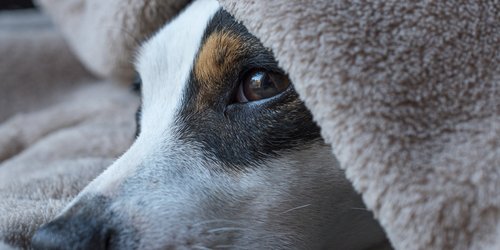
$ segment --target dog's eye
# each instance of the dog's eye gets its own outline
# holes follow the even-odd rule
[[[253,101],[260,100],[272,97],[279,94],[284,91],[289,87],[290,83],[288,77],[282,74],[271,72],[261,69],[254,69],[245,74],[243,78],[238,90],[237,102],[248,102]]]

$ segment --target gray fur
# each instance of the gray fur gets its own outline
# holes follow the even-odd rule
[[[136,141],[126,153],[80,193],[58,218],[41,229],[34,237],[34,248],[53,249],[70,244],[73,248],[116,249],[354,249],[363,249],[385,242],[385,235],[370,213],[366,210],[359,196],[345,178],[328,146],[320,140],[305,146],[283,151],[261,163],[242,169],[221,169],[222,164],[218,158],[208,156],[201,144],[182,142],[176,137],[179,110],[186,101],[183,97],[187,87],[190,70],[203,35],[203,24],[207,24],[212,16],[219,8],[218,3],[213,0],[202,0],[196,2],[175,20],[164,28],[142,48],[139,58],[138,69],[143,78],[143,101],[141,123],[143,129]],[[178,38],[177,42],[170,40],[174,35]]]

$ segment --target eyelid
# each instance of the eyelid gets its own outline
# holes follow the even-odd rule
[[[265,71],[270,73],[288,75],[280,68],[276,66],[278,65],[272,64],[250,64],[243,66],[240,70],[239,76],[239,80],[240,80],[251,71],[254,70],[260,70]]]
[[[237,91],[237,102],[241,103],[245,103],[249,102],[249,101],[244,94],[243,88],[243,84],[240,83],[238,88]]]

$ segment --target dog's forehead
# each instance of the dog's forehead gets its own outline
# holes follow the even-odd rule
[[[283,74],[271,51],[265,48],[257,38],[249,33],[247,29],[219,6],[215,0],[195,1],[189,8],[161,30],[143,46],[139,56],[138,70],[142,78],[142,107],[140,123],[141,130],[137,141],[144,145],[156,145],[155,148],[145,148],[141,151],[156,151],[176,145],[196,145],[208,157],[232,166],[248,166],[284,151],[305,146],[319,139],[319,129],[313,121],[311,115],[292,88],[281,96],[277,102],[263,100],[262,105],[233,103],[235,92],[246,72],[257,69]]]
[[[155,36],[144,44],[139,52],[136,67],[141,76],[143,84],[141,89],[143,97],[143,116],[154,116],[153,120],[162,121],[163,124],[168,124],[179,105],[181,101],[182,93],[189,80],[191,72],[193,68],[194,61],[199,50],[208,24],[214,15],[221,8],[216,0],[202,0],[193,2],[187,9],[171,22],[163,27]],[[151,119],[142,119],[146,121]]]

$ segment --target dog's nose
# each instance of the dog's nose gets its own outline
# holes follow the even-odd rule
[[[107,249],[110,236],[110,230],[105,228],[96,219],[79,216],[77,217],[57,219],[43,226],[37,231],[35,233],[32,239],[32,248],[35,249],[53,250],[60,249],[94,249],[98,250],[103,249]]]

